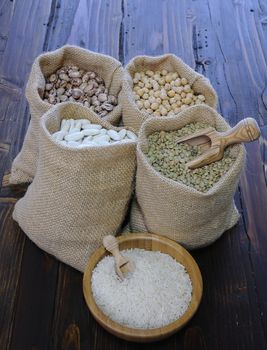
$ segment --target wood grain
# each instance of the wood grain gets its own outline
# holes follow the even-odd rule
[[[236,196],[236,202],[242,216],[237,226],[228,232],[217,243],[193,253],[202,273],[205,287],[202,302],[197,314],[184,329],[164,341],[151,344],[149,348],[157,350],[196,349],[265,349],[267,345],[267,287],[266,262],[267,240],[266,235],[267,185],[267,87],[267,5],[265,0],[179,0],[98,0],[24,0],[16,1],[2,0],[0,6],[0,184],[0,275],[2,283],[0,289],[0,339],[1,349],[30,349],[79,349],[132,350],[137,349],[136,344],[117,339],[98,326],[86,308],[82,295],[82,275],[43,253],[25,237],[13,222],[11,217],[13,205],[25,193],[25,188],[19,186],[9,187],[6,180],[13,159],[21,147],[30,116],[24,94],[25,85],[33,60],[40,52],[54,49],[66,43],[76,44],[90,49],[109,54],[126,64],[133,56],[142,54],[157,55],[169,52],[175,53],[191,66],[210,79],[219,96],[219,110],[232,126],[245,117],[253,117],[260,123],[262,136],[259,143],[253,143],[247,146],[247,165]],[[147,349],[149,345],[139,344],[138,349]],[[36,281],[36,285],[29,280],[31,275]],[[36,325],[40,321],[41,328]]]
[[[13,323],[15,315],[15,308],[17,292],[19,282],[21,263],[25,239],[23,234],[15,224],[11,216],[13,208],[12,204],[0,204],[0,233],[1,231],[0,240],[0,278],[1,282],[0,289],[0,339],[1,348],[8,349],[12,338]]]

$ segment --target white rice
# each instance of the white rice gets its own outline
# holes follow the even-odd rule
[[[114,266],[114,258],[111,256],[107,256],[100,261],[95,268],[92,275],[92,290],[95,301],[99,308],[111,319],[116,322],[129,327],[134,328],[148,329],[161,327],[167,325],[181,317],[186,311],[191,300],[192,294],[192,286],[190,278],[184,267],[169,255],[163,253],[141,249],[131,249],[120,252],[131,259],[135,264],[135,271],[127,276],[122,282],[116,274]]]

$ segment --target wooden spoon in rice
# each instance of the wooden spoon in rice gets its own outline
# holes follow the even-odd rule
[[[103,244],[106,250],[110,252],[114,256],[115,262],[115,269],[117,274],[120,278],[122,280],[124,279],[124,275],[130,272],[134,272],[135,267],[134,263],[129,259],[120,254],[119,247],[117,239],[113,236],[112,235],[108,235],[103,238]]]

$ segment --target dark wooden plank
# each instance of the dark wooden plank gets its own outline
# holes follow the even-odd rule
[[[231,93],[233,105],[233,109],[237,119],[250,115],[255,117],[262,126],[267,123],[266,114],[266,48],[267,38],[259,33],[259,28],[263,26],[262,20],[265,10],[256,5],[251,1],[227,1],[225,2],[209,2],[208,7],[210,18],[213,28],[213,32],[216,38],[224,60],[221,64],[225,77],[225,85]],[[208,47],[203,47],[203,55],[207,54]],[[220,93],[221,100],[224,102],[224,95]],[[222,104],[222,112],[227,115],[231,113],[225,113]],[[250,9],[256,8],[253,12]]]
[[[52,0],[44,2],[22,0],[17,2],[10,2],[9,7],[5,1],[1,7],[1,14],[0,37],[5,37],[5,43],[2,48],[1,54],[0,67],[0,134],[1,140],[8,149],[0,174],[0,182],[1,184],[3,175],[9,173],[12,161],[21,148],[29,120],[29,116],[27,108],[26,100],[24,96],[24,89],[26,84],[33,60],[43,49],[45,37],[50,10]],[[1,196],[13,196],[6,187]]]
[[[3,0],[0,5],[0,61],[1,61],[3,53],[4,53],[9,32],[10,28],[10,23],[12,18],[12,14],[14,10],[14,2],[7,0]]]
[[[47,50],[53,50],[67,43],[80,46],[98,52],[111,55],[115,58],[119,59],[119,35],[122,18],[121,4],[121,0],[93,0],[89,1],[85,0],[76,1],[57,1],[47,40]]]
[[[220,110],[232,125],[245,116],[252,115],[262,124],[266,123],[265,88],[266,81],[265,56],[266,38],[262,33],[262,15],[266,9],[257,5],[257,11],[251,12],[250,1],[240,2],[194,1],[142,2],[141,1],[124,1],[125,18],[124,23],[124,55],[126,63],[137,54],[146,54],[155,55],[170,52],[177,54],[198,71],[210,78],[220,97]],[[199,346],[210,349],[239,349],[262,348],[266,347],[265,327],[262,322],[262,317],[265,289],[261,285],[267,281],[264,274],[262,283],[257,284],[254,275],[255,264],[252,263],[251,246],[244,215],[238,226],[228,232],[217,242],[209,247],[193,253],[202,270],[205,290],[202,304],[197,315],[190,323],[187,330],[197,334]],[[241,184],[242,200],[239,192],[236,197],[241,213],[254,205],[255,212],[258,201],[255,195],[246,194],[254,178],[247,171]],[[250,221],[258,223],[254,233],[266,251],[266,245],[261,238],[264,220],[251,214]],[[176,334],[176,344],[190,348],[190,343],[180,334]],[[259,171],[262,167],[262,159],[258,157],[251,166]],[[266,188],[262,180],[259,185],[265,199]],[[257,255],[255,250],[254,259],[259,262],[265,260]],[[259,155],[259,150],[254,149],[249,152],[251,159],[255,151]],[[148,12],[153,15],[148,20],[143,14]],[[260,276],[262,270],[257,268]],[[243,185],[246,178],[247,186]]]
[[[54,49],[66,43],[76,44],[90,49],[109,54],[126,62],[137,54],[161,54],[165,52],[174,52],[199,71],[210,78],[220,97],[220,110],[232,124],[244,116],[253,115],[262,125],[266,123],[266,22],[267,6],[264,1],[184,1],[138,1],[54,0],[47,2],[3,2],[0,6],[0,19],[3,12],[5,20],[0,23],[0,87],[1,91],[0,142],[0,162],[6,166],[0,170],[1,178],[10,168],[11,160],[20,148],[28,120],[28,114],[23,92],[25,80],[35,55],[43,50]],[[1,192],[0,217],[3,226],[0,231],[0,265],[4,283],[1,289],[0,326],[1,347],[8,348],[12,339],[12,349],[43,348],[62,349],[164,349],[266,349],[266,271],[266,242],[264,220],[267,199],[266,188],[266,129],[262,128],[265,137],[261,142],[261,152],[258,144],[248,145],[248,165],[236,197],[239,208],[243,215],[238,225],[211,246],[193,253],[203,273],[204,285],[204,297],[199,311],[185,329],[163,342],[147,345],[138,345],[122,341],[105,332],[93,319],[86,307],[82,294],[82,275],[45,254],[26,239],[24,251],[24,239],[11,217],[12,205],[22,193],[19,188],[6,187],[6,177]],[[31,12],[31,16],[21,19],[18,14]],[[8,267],[11,260],[14,268]]]
[[[23,257],[21,265],[21,272],[17,289],[16,308],[15,318],[13,324],[12,340],[10,348],[15,350],[20,349],[48,349],[49,347],[54,309],[55,294],[57,282],[58,268],[59,263],[55,259],[39,249],[28,239],[26,239],[23,253]]]
[[[3,185],[1,190],[0,207],[1,224],[0,235],[1,296],[0,317],[1,349],[26,349],[36,345],[40,350],[48,342],[52,317],[58,264],[54,259],[49,258],[28,240],[12,219],[13,204],[23,195],[25,188],[18,186],[8,187],[7,177],[3,178],[4,174],[9,173],[12,161],[20,149],[22,144],[29,120],[29,115],[26,100],[24,96],[24,89],[33,60],[43,49],[52,1],[41,2],[33,1],[22,1],[14,2],[10,1],[1,3],[1,10],[0,37],[5,39],[1,41],[0,78],[0,158],[1,162],[0,179]]]
[[[248,236],[248,251],[251,268],[251,273],[254,280],[258,310],[260,314],[262,327],[264,331],[266,342],[267,340],[267,304],[266,300],[267,292],[267,270],[266,272],[267,260],[266,252],[267,246],[266,226],[267,208],[267,194],[266,179],[264,171],[264,164],[262,161],[259,143],[255,143],[247,145],[247,162],[245,172],[241,180],[241,193],[244,222],[247,238]],[[265,137],[265,144],[267,139]]]
[[[96,325],[91,316],[87,310],[83,297],[82,286],[82,274],[79,272],[63,264],[60,264],[56,298],[55,303],[55,310],[52,329],[51,332],[50,348],[55,349],[76,349],[85,348],[89,349],[93,346],[95,337],[96,337],[95,332]]]
[[[137,55],[158,55],[171,52],[176,54],[181,57],[184,61],[191,65],[194,65],[194,56],[192,48],[192,13],[188,6],[190,3],[184,0],[178,2],[174,0],[167,1],[155,0],[153,2],[138,0],[131,1],[123,0],[124,6],[123,49],[125,64],[132,58]]]
[[[11,216],[13,209],[13,205],[8,203],[0,203],[0,259],[0,279],[1,281],[0,290],[0,343],[2,349],[8,349],[11,341],[12,330],[15,311],[16,294],[17,290],[24,244],[24,236],[14,222]]]

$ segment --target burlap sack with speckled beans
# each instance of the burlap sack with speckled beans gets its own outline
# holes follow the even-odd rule
[[[133,93],[133,78],[135,73],[148,70],[157,71],[164,69],[178,73],[180,77],[186,78],[196,93],[204,95],[206,99],[206,104],[216,109],[217,101],[217,95],[210,83],[209,80],[202,75],[196,72],[179,58],[171,53],[157,57],[145,56],[138,56],[134,58],[126,65],[125,70],[120,101],[121,101],[123,112],[123,124],[132,128],[137,132],[138,132],[142,124],[147,118],[152,117],[147,113],[141,112],[135,101]]]
[[[73,64],[86,71],[93,71],[103,78],[110,94],[118,96],[121,90],[122,79],[123,73],[123,69],[120,62],[109,56],[92,52],[82,48],[68,45],[54,51],[45,53],[37,57],[34,61],[26,88],[26,96],[30,107],[31,119],[25,138],[21,151],[14,160],[11,171],[10,182],[12,184],[26,183],[31,182],[36,172],[36,168],[38,155],[38,144],[37,139],[40,117],[53,106],[47,102],[43,101],[42,97],[44,92],[45,84],[45,78],[61,67],[68,64]],[[121,116],[121,106],[119,103],[104,119],[115,125],[119,123]]]
[[[115,235],[120,229],[124,219],[132,193],[136,166],[136,141],[132,142],[103,146],[78,149],[66,147],[53,139],[51,134],[59,130],[61,120],[70,118],[77,119],[88,119],[93,123],[97,123],[108,129],[120,130],[107,122],[100,120],[87,108],[70,102],[57,105],[51,109],[41,118],[39,132],[39,153],[37,171],[35,176],[24,197],[16,203],[13,216],[22,229],[35,244],[55,257],[81,271],[83,270],[90,254],[101,245],[103,236],[109,234]]]
[[[245,159],[245,151],[243,145],[234,145],[231,150],[236,159],[227,173],[206,193],[200,192],[177,181],[172,180],[162,175],[151,166],[144,153],[148,146],[147,136],[154,132],[161,130],[169,131],[179,129],[189,123],[198,121],[208,123],[219,131],[226,131],[230,127],[223,118],[214,110],[207,106],[201,105],[191,107],[174,117],[159,117],[151,118],[144,123],[140,131],[137,152],[136,196],[138,204],[133,207],[130,222],[130,227],[136,231],[142,231],[145,227],[151,232],[167,236],[182,244],[189,249],[205,246],[211,243],[221,236],[223,232],[237,223],[239,216],[233,200]]]

